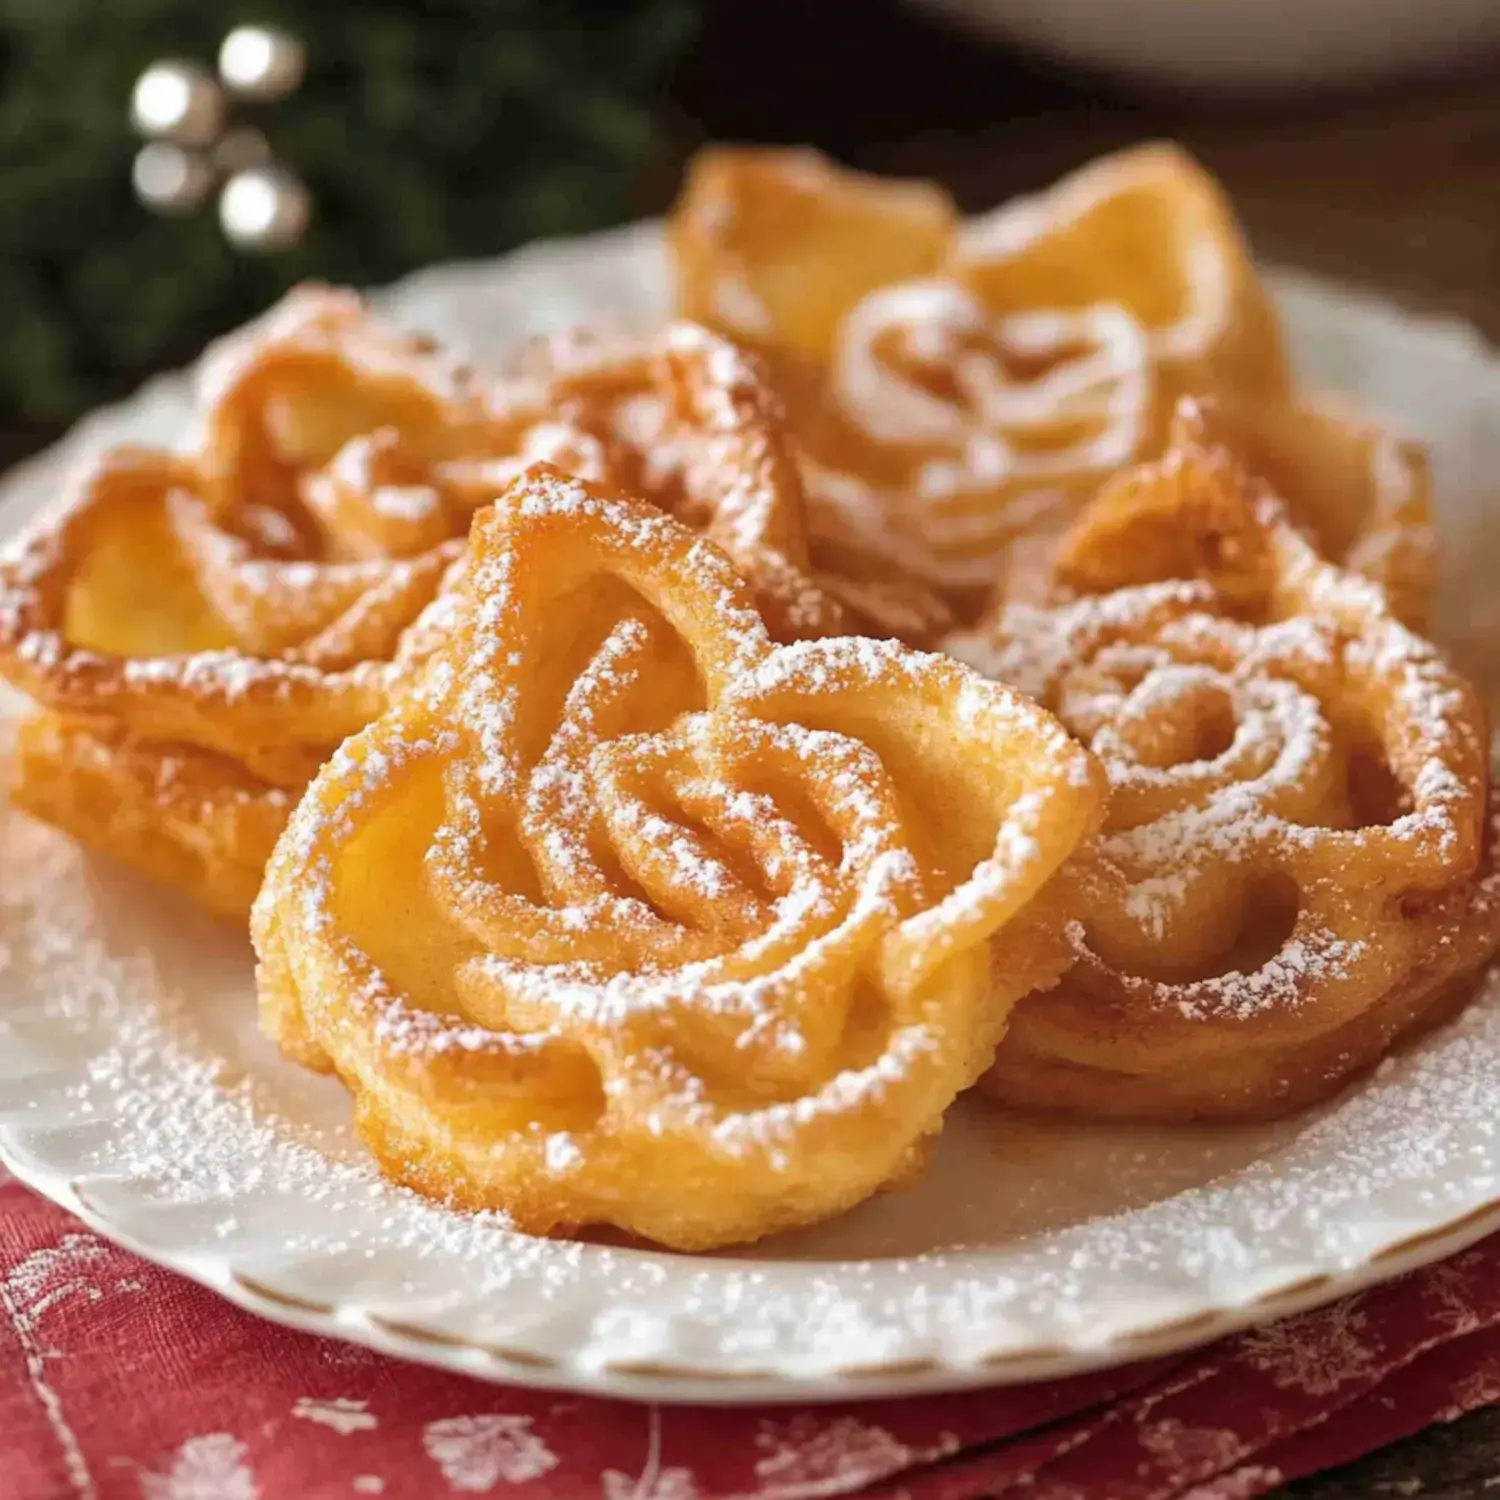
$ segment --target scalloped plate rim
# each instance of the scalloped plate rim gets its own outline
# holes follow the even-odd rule
[[[1313,1309],[1456,1254],[1500,1228],[1500,1198],[1446,1225],[1412,1235],[1410,1249],[1399,1243],[1349,1267],[1342,1275],[1320,1275],[1301,1293],[1293,1283],[1242,1304],[1206,1308],[1202,1315],[1092,1345],[1062,1346],[965,1364],[929,1358],[916,1368],[911,1360],[892,1360],[888,1366],[829,1367],[819,1376],[777,1374],[743,1375],[684,1365],[675,1368],[657,1355],[650,1374],[618,1364],[562,1360],[538,1354],[517,1360],[477,1343],[465,1343],[444,1332],[429,1339],[403,1334],[393,1321],[371,1316],[351,1301],[321,1311],[290,1291],[259,1295],[228,1259],[216,1261],[152,1245],[80,1197],[69,1174],[48,1172],[10,1142],[8,1129],[0,1124],[0,1161],[18,1181],[77,1216],[86,1226],[122,1248],[210,1290],[245,1311],[294,1330],[360,1344],[384,1354],[494,1382],[646,1402],[702,1405],[825,1402],[931,1395],[1056,1379],[1188,1351],[1254,1325]],[[1174,1332],[1184,1321],[1192,1324],[1190,1338]],[[268,1284],[271,1278],[263,1272],[253,1280]]]

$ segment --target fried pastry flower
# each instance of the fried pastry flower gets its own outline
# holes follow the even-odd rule
[[[1258,407],[1251,403],[1185,398],[1179,407],[1167,453],[1204,445],[1228,447],[1249,476],[1268,485],[1326,560],[1379,583],[1398,619],[1419,627],[1429,611],[1437,568],[1426,450],[1330,405]],[[1202,568],[1229,562],[1220,525],[1238,534],[1231,543],[1260,553],[1234,485],[1163,486],[1148,466],[1115,477],[1077,519],[1060,514],[1012,542],[997,573],[989,614],[1016,603],[1040,603],[1073,593],[1099,594],[1131,583],[1199,576]],[[1218,570],[1219,587],[1235,586],[1229,571]]]
[[[931,642],[953,623],[946,607],[923,587],[898,577],[869,583],[813,567],[804,493],[783,406],[759,359],[697,323],[675,322],[650,339],[600,339],[578,331],[539,342],[525,353],[519,372],[539,385],[538,406],[598,444],[606,471],[624,490],[647,499],[711,538],[753,587],[762,616],[778,641],[857,632]]]
[[[1400,589],[1403,617],[1420,617],[1431,582],[1430,534],[1420,457],[1367,427],[1294,398],[1275,316],[1229,205],[1215,181],[1176,148],[1157,144],[1102,158],[1044,192],[963,224],[939,189],[846,172],[813,153],[712,148],[696,158],[670,228],[682,311],[757,346],[771,359],[787,397],[808,495],[812,558],[828,570],[859,578],[917,576],[969,620],[995,598],[1034,597],[1029,580],[1046,576],[1059,537],[1114,469],[1163,452],[1175,403],[1185,394],[1216,398],[1252,460],[1336,558]]]
[[[952,1099],[986,1068],[1015,998],[1052,978],[1063,956],[1056,919],[1032,899],[1095,823],[1102,787],[1092,759],[1041,709],[944,658],[855,637],[774,646],[750,591],[720,550],[659,510],[540,465],[478,521],[456,619],[421,688],[342,747],[313,783],[279,844],[253,915],[264,1028],[296,1059],[338,1072],[355,1094],[359,1129],[391,1177],[463,1205],[503,1210],[525,1231],[554,1234],[604,1224],[683,1250],[739,1242],[838,1213],[914,1168]]]
[[[1434,648],[1396,620],[1384,590],[1327,563],[1190,409],[1166,458],[1112,480],[1069,538],[1060,572],[1072,599],[1006,608],[983,632],[950,641],[952,651],[1046,704],[1104,763],[1112,790],[1104,832],[1062,874],[1054,897],[1077,914],[1068,931],[1075,961],[1058,985],[1021,1003],[985,1087],[1002,1100],[1083,1114],[1163,1119],[1275,1115],[1319,1099],[1380,1058],[1396,1038],[1459,1005],[1500,940],[1484,719],[1476,694]]]
[[[1043,193],[963,226],[937,189],[849,174],[811,153],[714,149],[696,160],[671,225],[683,312],[755,343],[778,360],[802,451],[817,546],[848,573],[889,563],[917,573],[962,606],[983,595],[1009,543],[1055,515],[1071,516],[1108,472],[1159,447],[1172,404],[1182,391],[1238,390],[1262,399],[1283,399],[1289,383],[1276,323],[1228,204],[1212,179],[1175,148],[1155,145],[1103,159]]]
[[[14,795],[20,805],[229,915],[244,913],[296,793],[333,746],[382,710],[421,637],[411,633],[461,549],[470,514],[428,472],[448,453],[521,446],[528,430],[496,407],[490,388],[424,343],[380,327],[352,294],[303,287],[256,324],[212,350],[202,366],[203,433],[193,454],[121,447],[87,461],[64,505],[0,558],[0,670],[44,711],[22,736]]]
[[[0,560],[0,670],[53,717],[26,737],[16,798],[23,806],[232,916],[244,914],[289,805],[336,745],[381,713],[443,633],[445,584],[462,554],[471,520],[531,461],[546,458],[587,477],[649,473],[657,493],[725,544],[751,579],[773,630],[786,640],[844,629],[851,614],[805,572],[800,485],[785,452],[773,394],[734,348],[707,331],[674,326],[627,368],[619,358],[512,380],[482,378],[423,340],[384,328],[352,294],[306,287],[205,358],[199,381],[204,430],[193,454],[119,448],[89,463],[66,507]],[[656,413],[645,430],[624,420],[654,396]]]

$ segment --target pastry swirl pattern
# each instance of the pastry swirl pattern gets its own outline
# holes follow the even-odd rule
[[[1103,762],[1112,788],[1105,831],[1065,872],[1075,962],[1057,988],[1021,1004],[987,1086],[1007,1100],[1083,1112],[1155,1117],[1276,1113],[1320,1097],[1384,1053],[1394,1036],[1446,1012],[1500,941],[1500,892],[1493,875],[1485,720],[1476,694],[1435,648],[1399,623],[1383,589],[1329,565],[1188,411],[1166,458],[1111,482],[1069,540],[1064,575],[1108,589],[1043,606],[1010,606],[982,634],[954,640],[953,649],[1051,707]]]
[[[748,589],[714,546],[649,506],[534,468],[479,523],[459,617],[420,690],[347,744],[314,782],[276,851],[254,918],[266,1025],[294,1056],[339,1071],[357,1096],[361,1129],[389,1171],[427,1191],[507,1212],[521,1227],[545,1233],[604,1223],[683,1249],[738,1241],[836,1213],[913,1168],[951,1100],[985,1069],[1014,999],[1051,976],[1063,956],[1056,917],[1032,900],[1094,821],[1102,790],[1093,760],[1043,711],[948,660],[857,637],[774,646]]]

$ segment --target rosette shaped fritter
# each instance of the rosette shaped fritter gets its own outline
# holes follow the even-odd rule
[[[605,1224],[680,1249],[730,1244],[833,1215],[913,1169],[953,1098],[985,1070],[1016,998],[1053,978],[1064,958],[1058,913],[1033,900],[1096,821],[1103,788],[1094,762],[1041,708],[947,659],[857,637],[774,645],[750,590],[718,548],[657,509],[539,465],[478,521],[455,619],[420,688],[342,747],[313,783],[279,844],[253,917],[265,1027],[293,1057],[340,1074],[355,1096],[360,1130],[389,1174],[434,1196],[507,1213],[524,1230],[555,1234]]]
[[[1485,720],[1477,694],[1434,647],[1396,619],[1385,590],[1328,563],[1190,409],[1166,458],[1114,479],[1066,539],[1058,572],[1063,600],[1005,608],[984,630],[949,642],[954,652],[1047,705],[1102,760],[1112,788],[1105,831],[1066,867],[1054,896],[1075,914],[1068,931],[1075,958],[1059,985],[1020,1004],[986,1086],[1003,1100],[1082,1114],[1164,1119],[1274,1115],[1322,1098],[1381,1057],[1395,1039],[1460,1005],[1500,941]]]

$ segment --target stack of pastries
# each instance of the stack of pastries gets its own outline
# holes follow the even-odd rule
[[[204,358],[191,450],[114,449],[84,465],[59,506],[0,557],[0,671],[36,704],[15,737],[12,801],[253,931],[263,1026],[291,1059],[341,1076],[382,1170],[422,1192],[553,1235],[604,1227],[682,1250],[709,1249],[824,1219],[918,1172],[951,1104],[969,1088],[1011,1107],[1128,1119],[1264,1118],[1315,1102],[1466,1001],[1500,941],[1486,723],[1476,692],[1420,634],[1434,578],[1423,452],[1293,384],[1273,309],[1218,185],[1174,148],[1148,147],[1097,162],[1042,195],[965,223],[939,188],[854,175],[807,151],[710,149],[694,162],[670,225],[679,319],[639,336],[583,330],[523,347],[504,369],[481,371],[381,322],[352,294],[307,287]]]

